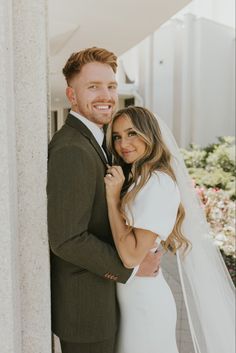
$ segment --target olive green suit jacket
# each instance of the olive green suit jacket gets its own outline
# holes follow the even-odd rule
[[[132,271],[124,268],[115,250],[110,229],[105,195],[104,178],[107,162],[101,149],[91,132],[80,120],[69,114],[65,124],[54,136],[49,145],[48,176],[47,192],[48,196],[48,222],[49,240],[51,252],[51,281],[52,303],[52,329],[54,333],[64,340],[72,342],[94,342],[108,339],[115,334],[118,322],[118,311],[116,299],[115,286],[116,281],[125,283],[130,276]]]

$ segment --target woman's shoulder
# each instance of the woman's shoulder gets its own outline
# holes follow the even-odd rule
[[[146,184],[147,186],[152,188],[154,187],[159,189],[160,187],[163,188],[170,188],[172,189],[177,187],[177,185],[175,181],[171,176],[164,172],[156,170],[157,171],[152,172],[152,173],[149,179]]]
[[[136,195],[130,207],[131,216],[130,219],[133,220],[133,226],[137,228],[147,229],[159,235],[162,239],[166,239],[170,233],[175,222],[180,200],[180,194],[176,183],[173,178],[166,173],[158,171],[154,171],[146,183],[139,191]],[[127,213],[129,217],[129,208]]]
[[[178,187],[176,183],[171,176],[164,172],[158,171],[154,171],[151,175],[148,180],[138,193],[136,196],[136,201],[138,201],[153,198],[151,199],[164,198],[170,198],[174,197],[175,194],[179,200],[179,192]]]

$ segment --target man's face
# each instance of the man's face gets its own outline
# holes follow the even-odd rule
[[[117,84],[113,70],[108,64],[104,64],[97,62],[93,62],[84,65],[78,75],[73,78],[70,85],[67,89],[67,96],[72,105],[72,109],[89,120],[95,123],[100,127],[110,122],[113,112],[115,111],[118,99]]]

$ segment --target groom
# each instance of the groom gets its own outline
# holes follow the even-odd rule
[[[117,67],[116,56],[107,50],[94,47],[72,54],[68,60],[63,70],[68,85],[66,93],[71,105],[71,110],[64,125],[54,136],[49,146],[48,177],[48,225],[51,254],[52,327],[52,331],[60,338],[62,353],[113,353],[116,332],[118,325],[118,309],[116,299],[116,282],[126,283],[135,274],[135,270],[125,268],[122,264],[115,249],[108,219],[104,182],[104,177],[108,161],[106,151],[102,148],[104,136],[102,127],[109,123],[118,101],[117,86],[115,75]],[[136,275],[143,276],[155,276],[159,265],[159,255],[153,254],[148,254],[144,262],[140,266]]]

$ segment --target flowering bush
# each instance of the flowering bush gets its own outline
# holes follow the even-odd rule
[[[205,211],[207,221],[210,225],[211,229],[211,234],[214,239],[214,241],[226,255],[230,255],[236,257],[235,246],[235,211],[234,202],[230,198],[227,192],[223,190],[219,189],[211,188],[208,189],[204,187],[195,186],[197,192],[200,198]]]
[[[233,137],[220,137],[218,143],[209,145],[203,149],[195,145],[191,145],[189,150],[181,149],[188,170],[193,179],[196,191],[199,196],[205,211],[206,217],[211,229],[211,234],[215,242],[219,247],[226,264],[233,280],[236,284],[236,272],[235,263],[236,259],[235,244],[235,209],[234,200],[236,199],[235,190],[235,149]]]
[[[235,186],[235,152],[234,137],[220,137],[218,143],[212,144],[204,148],[201,148],[196,145],[191,145],[189,150],[181,149],[185,163],[196,184],[202,186],[209,188],[213,187],[226,190],[230,196],[231,199],[236,199]]]

